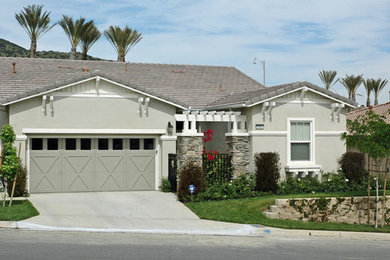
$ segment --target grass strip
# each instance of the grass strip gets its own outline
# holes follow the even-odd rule
[[[371,226],[360,224],[351,224],[341,223],[321,222],[323,223],[307,221],[307,222],[292,220],[282,220],[265,218],[263,211],[269,208],[269,206],[274,204],[275,199],[291,198],[324,197],[335,197],[364,196],[364,193],[328,193],[306,194],[282,195],[275,195],[260,197],[243,199],[215,201],[195,202],[191,202],[184,204],[202,219],[247,224],[258,224],[266,226],[290,229],[324,230],[341,231],[368,232],[385,232],[390,233],[390,226],[386,226],[383,228],[375,228]]]
[[[1,200],[0,209],[0,221],[17,221],[26,219],[34,216],[39,215],[39,213],[31,203],[30,201],[26,200],[14,200],[11,207],[8,207],[9,201],[6,201],[6,206],[2,208],[2,202]]]

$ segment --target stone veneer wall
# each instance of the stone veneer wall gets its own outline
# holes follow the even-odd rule
[[[249,165],[250,155],[249,140],[249,136],[226,136],[227,152],[231,154],[232,156],[232,165],[234,169],[234,171],[233,175],[236,177],[242,174],[250,172],[249,171]]]
[[[279,212],[279,219],[299,220],[321,222],[331,222],[357,224],[367,224],[368,219],[367,202],[367,197],[344,197],[336,198],[322,198],[286,199],[279,199],[275,200],[276,206],[271,206],[271,212]],[[370,224],[375,224],[375,210],[376,206],[375,201],[375,197],[370,197]],[[385,213],[384,217],[385,221],[385,225],[390,225],[390,196],[387,196],[385,206]],[[382,223],[382,203],[380,200],[379,209],[378,224]]]
[[[177,141],[177,163],[178,169],[187,161],[197,162],[201,165],[202,165],[202,161],[203,141],[202,136],[178,136]]]

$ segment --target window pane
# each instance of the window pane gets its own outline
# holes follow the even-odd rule
[[[58,139],[54,138],[51,138],[47,139],[47,150],[58,150]]]
[[[91,150],[91,139],[82,139],[80,140],[81,144],[81,150]]]
[[[144,139],[144,150],[153,150],[154,148],[154,139]]]
[[[291,143],[291,160],[294,161],[310,161],[310,144],[308,143]]]
[[[133,138],[131,139],[130,140],[130,150],[139,150],[140,148],[140,139],[136,138],[138,139]]]
[[[113,150],[122,150],[123,148],[123,139],[113,139]]]
[[[108,150],[108,139],[98,139],[98,149],[101,150]]]
[[[32,141],[32,150],[43,150],[43,139],[41,138],[33,138]]]
[[[294,141],[309,141],[311,140],[310,135],[310,122],[291,122],[291,140]]]
[[[70,139],[66,139],[66,150],[76,150],[76,139],[72,139],[74,138]]]

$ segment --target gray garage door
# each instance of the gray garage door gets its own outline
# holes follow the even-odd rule
[[[155,139],[151,138],[30,138],[30,188],[31,192],[66,192],[99,191],[144,190],[155,190]]]

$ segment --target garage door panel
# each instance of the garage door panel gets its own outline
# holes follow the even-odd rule
[[[74,153],[76,154],[64,156],[63,163],[63,179],[62,183],[63,183],[62,187],[63,191],[93,191],[94,189],[93,159],[93,155],[80,154]]]
[[[131,190],[154,190],[155,186],[155,157],[154,152],[143,152],[133,153],[128,155],[128,184],[127,188]]]
[[[31,179],[30,184],[33,191],[40,192],[61,192],[61,183],[60,164],[60,160],[59,155],[47,155],[41,154],[43,155],[32,155],[30,162],[30,171],[35,173],[31,175]]]
[[[35,138],[36,143],[40,142],[40,146],[35,145],[34,150],[30,150],[30,188],[31,192],[69,192],[102,191],[141,190],[155,190],[155,168],[156,150],[147,150],[154,146],[150,141],[151,138],[146,138],[149,142],[144,142],[139,138],[133,138],[138,141],[138,145],[130,144],[129,139],[121,138],[101,138],[105,140],[105,145],[99,146],[99,138],[91,138],[85,137],[75,138],[71,136],[68,138],[57,138],[53,137],[47,138]],[[58,140],[56,144],[53,147],[53,140]],[[52,144],[49,146],[49,138]],[[84,140],[90,140],[89,143]],[[32,147],[32,140],[30,144]]]
[[[126,190],[126,171],[125,166],[126,166],[124,161],[125,157],[124,155],[112,155],[106,154],[108,155],[97,155],[95,166],[96,176],[96,190],[103,191],[122,190]]]

